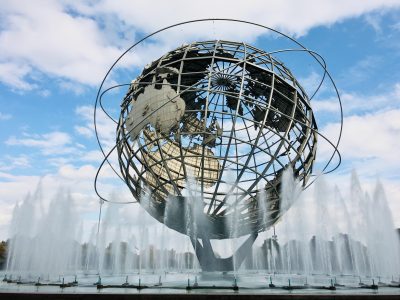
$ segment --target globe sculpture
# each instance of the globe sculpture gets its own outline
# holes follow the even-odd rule
[[[277,221],[283,212],[280,206],[280,192],[283,170],[292,168],[294,176],[305,186],[311,175],[317,147],[317,127],[308,96],[291,72],[283,63],[264,51],[245,43],[226,41],[206,41],[187,44],[167,53],[146,66],[138,77],[132,81],[122,103],[117,129],[117,150],[122,176],[133,195],[149,214],[167,226],[190,237],[203,270],[230,270],[240,265],[256,238],[258,233],[267,229]],[[210,240],[233,238],[250,235],[232,257],[222,259],[214,256]]]

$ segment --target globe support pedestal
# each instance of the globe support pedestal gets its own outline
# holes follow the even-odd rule
[[[224,258],[217,258],[214,253],[210,240],[211,239],[206,238],[202,238],[202,245],[198,239],[194,239],[191,236],[191,242],[194,248],[199,262],[202,270],[207,272],[216,271],[233,271],[238,269],[248,255],[251,254],[251,250],[252,246],[258,235],[258,233],[252,233],[246,240],[230,257]]]

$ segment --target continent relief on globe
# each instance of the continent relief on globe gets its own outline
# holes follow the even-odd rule
[[[136,140],[136,139],[143,128],[149,124],[162,133],[167,135],[174,126],[177,125],[184,114],[185,110],[185,101],[168,85],[166,80],[164,79],[163,84],[160,89],[155,88],[155,85],[151,85],[146,87],[143,93],[139,94],[137,98],[132,100],[132,109],[129,114],[126,123],[132,141]]]
[[[178,159],[180,151],[180,145],[175,142],[169,140],[158,147],[154,148],[154,141],[157,140],[156,132],[146,127],[149,125],[166,137],[175,126],[178,125],[184,114],[186,106],[185,102],[169,84],[164,77],[162,86],[159,88],[154,84],[145,87],[144,91],[131,101],[132,108],[127,117],[126,125],[132,141],[136,141],[143,130],[147,150],[144,154],[145,159],[152,165],[151,172],[146,173],[146,178],[150,186],[157,186],[157,180],[155,177],[166,179],[173,179],[179,188],[185,188],[184,172],[182,166],[182,161]],[[202,172],[206,177],[205,186],[212,186],[218,177],[220,167],[218,159],[214,158],[212,151],[209,149],[204,149],[206,158],[202,161],[201,156],[203,149],[198,144],[193,147],[181,147],[185,154],[183,161],[187,172],[197,180],[202,177]],[[192,121],[193,131],[198,131],[202,123]],[[172,184],[166,184],[165,187],[171,194],[175,194]],[[164,158],[164,165],[156,164]],[[204,163],[204,168],[199,167]],[[167,167],[169,172],[165,171]],[[137,83],[133,82],[133,86]],[[211,137],[207,138],[211,141]]]

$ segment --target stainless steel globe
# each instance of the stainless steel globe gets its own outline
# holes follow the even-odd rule
[[[312,172],[317,147],[317,127],[307,94],[288,68],[281,62],[268,53],[245,43],[226,41],[206,41],[187,44],[167,53],[146,66],[139,77],[133,80],[122,102],[117,131],[117,149],[122,176],[134,196],[153,217],[173,229],[196,238],[220,239],[260,232],[274,224],[280,216],[279,192],[282,172],[287,168],[292,168],[296,177],[305,186]],[[260,205],[268,213],[268,219],[260,215]],[[229,225],[232,219],[237,223],[234,231]]]

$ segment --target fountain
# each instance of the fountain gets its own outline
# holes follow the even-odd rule
[[[155,221],[137,205],[139,221],[127,227],[121,217],[119,205],[107,205],[96,237],[97,224],[94,224],[87,241],[82,241],[82,235],[79,231],[81,222],[76,215],[72,196],[61,189],[45,209],[40,197],[43,193],[40,182],[35,191],[15,207],[10,228],[10,245],[5,278],[12,283],[35,282],[41,286],[57,282],[65,288],[72,286],[72,278],[76,287],[81,282],[97,276],[102,286],[113,285],[118,281],[126,284],[128,277],[142,286],[175,287],[186,286],[184,278],[191,281],[191,289],[206,284],[211,280],[217,280],[221,286],[232,286],[233,281],[238,286],[258,287],[256,283],[267,279],[271,284],[292,289],[301,285],[313,287],[330,285],[330,280],[334,280],[333,286],[356,286],[361,282],[361,286],[370,287],[373,279],[380,286],[396,285],[400,268],[400,246],[382,184],[378,182],[372,195],[363,191],[356,174],[352,174],[350,191],[343,195],[337,187],[332,188],[321,177],[315,182],[314,193],[306,192],[301,193],[289,169],[284,176],[282,190],[285,208],[289,211],[276,226],[277,238],[268,233],[266,239],[257,241],[251,257],[241,267],[226,275],[201,273],[194,249],[187,237],[171,230]],[[310,213],[304,219],[304,203],[325,215],[323,221],[317,213]],[[71,282],[60,283],[61,278],[69,278]],[[189,208],[191,218],[196,209]],[[196,185],[191,183],[192,191],[196,191]],[[216,246],[216,252],[225,250]],[[233,246],[239,241],[232,241]]]

